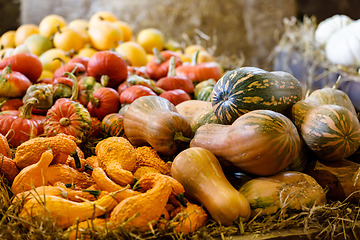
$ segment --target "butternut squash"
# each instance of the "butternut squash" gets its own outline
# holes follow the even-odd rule
[[[211,102],[199,100],[197,100],[191,99],[193,100],[188,100],[181,103],[177,105],[176,106],[177,111],[189,121],[189,122],[201,111],[208,108],[212,108]]]
[[[233,187],[226,177],[217,158],[209,151],[203,148],[197,147],[193,147],[182,151],[175,158],[172,164],[171,172],[171,176],[181,183],[185,190],[185,196],[202,205],[207,209],[211,217],[217,222],[228,227],[240,218],[247,220],[250,215],[250,206],[246,198]]]

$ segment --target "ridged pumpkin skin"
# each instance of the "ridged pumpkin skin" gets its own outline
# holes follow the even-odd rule
[[[172,163],[171,172],[171,176],[179,182],[181,183],[185,190],[185,196],[194,201],[198,202],[206,208],[214,220],[226,226],[232,225],[240,216],[246,220],[250,217],[250,207],[248,201],[231,184],[227,179],[217,158],[209,151],[203,148],[197,147],[193,147],[184,150],[177,155]]]
[[[332,88],[326,87],[325,88],[314,90],[307,98],[306,96],[306,100],[314,102],[320,105],[325,105],[330,104],[342,106],[346,108],[350,111],[355,115],[357,115],[355,108],[351,100],[346,93],[340,90]]]
[[[303,206],[309,208],[314,206],[325,205],[327,201],[326,199],[326,195],[322,187],[317,183],[315,179],[308,175],[300,172],[289,171],[287,172],[282,172],[272,176],[256,178],[245,183],[239,190],[249,202],[251,207],[251,216],[253,217],[259,214],[259,216],[264,215],[269,215],[274,214],[282,208],[288,213],[292,213],[301,212]]]
[[[302,99],[303,94],[303,90],[299,81],[290,74],[285,72],[270,72],[254,67],[243,67],[227,73],[215,84],[212,95],[211,101],[216,116],[218,117],[222,124],[231,124],[240,116],[250,111],[260,109],[271,110],[285,114],[291,111],[291,106],[298,101]]]
[[[116,113],[112,113],[107,115],[102,119],[101,124],[101,129],[103,133],[106,137],[114,136],[119,137],[125,137],[124,126],[124,119],[123,115]]]
[[[266,176],[275,174],[282,170],[292,163],[298,155],[302,146],[300,137],[294,124],[285,116],[279,113],[269,110],[254,110],[239,117],[232,125],[210,124],[204,125],[197,129],[194,137],[190,143],[190,147],[202,147],[207,149],[215,155],[223,166],[227,167],[233,171],[236,170],[247,173],[262,176]]]
[[[176,154],[179,149],[179,143],[182,141],[189,141],[192,136],[192,131],[189,123],[187,119],[179,114],[174,105],[166,99],[158,96],[145,96],[138,98],[130,104],[124,115],[124,127],[126,136],[132,144],[136,146],[151,145],[158,153],[169,156]],[[184,137],[189,139],[183,139]]]
[[[323,105],[310,108],[299,102],[294,108],[293,115],[294,122],[298,129],[301,136],[307,145],[318,158],[327,161],[337,161],[348,157],[356,151],[360,145],[360,123],[356,116],[349,110],[343,107],[335,105]]]

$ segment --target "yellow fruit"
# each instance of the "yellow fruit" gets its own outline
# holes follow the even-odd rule
[[[89,22],[87,20],[83,19],[75,19],[71,21],[70,21],[68,25],[68,27],[79,30],[80,29],[87,30],[89,25]]]
[[[199,51],[198,59],[197,60],[199,63],[204,62],[212,62],[214,61],[214,57],[208,52],[204,50],[200,50],[202,51]]]
[[[50,39],[39,34],[34,34],[32,35],[31,35],[27,38],[26,39],[23,44],[27,46],[32,53],[38,56],[39,56],[44,52],[54,47],[51,40]]]
[[[147,54],[146,52],[141,45],[136,42],[132,41],[128,41],[120,44],[115,50],[118,53],[130,62],[131,66],[137,66],[135,67],[145,66],[147,63]]]
[[[53,72],[48,70],[44,69],[41,74],[39,78],[40,79],[49,78],[53,78]]]
[[[70,60],[70,57],[67,56],[65,51],[62,49],[57,48],[53,48],[44,52],[39,58],[43,66],[43,69],[46,70],[53,72],[57,69],[62,66],[62,62],[63,60],[65,64],[66,63]],[[62,59],[60,60],[56,59],[58,58]]]
[[[107,11],[101,11],[94,13],[90,18],[89,22],[89,26],[100,21],[107,21],[114,22],[118,20],[118,19],[115,14],[112,13]]]
[[[97,52],[97,50],[89,47],[84,47],[86,48],[81,49],[76,56],[85,56],[90,58],[91,56]]]
[[[13,48],[3,48],[5,49],[1,49],[0,52],[0,60],[5,58],[13,54],[13,53],[15,49]]]
[[[54,34],[53,41],[54,47],[57,48],[63,49],[65,51],[70,51],[72,50],[77,52],[78,51],[84,47],[85,43],[83,36],[76,30],[68,27],[63,27]]]
[[[193,55],[196,51],[206,51],[206,50],[203,46],[195,44],[191,45],[190,45],[185,48],[184,51],[185,54]]]
[[[42,19],[39,25],[39,33],[44,36],[49,38],[50,37],[54,35],[58,30],[58,26],[61,30],[61,28],[66,26],[67,24],[66,20],[61,16],[60,15],[52,14],[47,16]]]
[[[130,41],[133,35],[133,30],[131,26],[126,22],[122,21],[117,21],[113,22],[115,24],[120,28],[123,34],[123,41],[126,42],[126,41]]]
[[[118,28],[118,27],[111,22],[107,21],[99,21],[89,26],[88,32],[90,39],[91,45],[96,49],[100,51],[103,50],[108,50],[112,48],[116,48],[119,44],[120,41],[122,41],[122,33]]]
[[[8,48],[14,48],[16,47],[15,40],[15,35],[16,31],[14,30],[10,30],[6,32],[1,36],[0,43],[1,49]]]
[[[37,34],[39,33],[39,29],[37,25],[33,24],[26,24],[19,26],[17,30],[16,29],[15,38],[15,45],[18,46],[24,43],[25,39],[27,39],[30,35]]]
[[[141,30],[138,35],[136,41],[144,48],[147,53],[153,53],[153,48],[156,47],[159,51],[163,50],[165,45],[165,41],[163,33],[159,30],[154,28],[148,28]]]

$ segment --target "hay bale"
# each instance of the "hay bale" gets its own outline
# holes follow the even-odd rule
[[[129,0],[79,0],[75,1],[67,0],[48,1],[34,0],[22,0],[22,11],[21,19],[22,23],[33,23],[38,24],[42,18],[49,14],[54,13],[64,16],[68,21],[78,18],[89,19],[92,14],[100,10],[106,10],[115,13],[119,19],[126,21],[132,26],[136,35],[142,28],[155,27],[164,32],[166,37],[185,44],[199,43],[206,47],[216,56],[228,56],[230,60],[232,56],[240,56],[242,52],[245,57],[245,65],[255,66],[270,70],[271,66],[267,58],[276,43],[273,33],[279,30],[280,34],[283,30],[282,22],[284,17],[296,16],[297,10],[296,0],[229,0],[225,1],[211,0],[184,0],[180,1],[172,0],[143,0],[139,1]]]

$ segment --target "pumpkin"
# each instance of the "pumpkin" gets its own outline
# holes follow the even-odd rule
[[[102,81],[104,86],[112,87],[116,88],[123,82],[127,79],[127,65],[124,59],[120,55],[115,52],[111,51],[99,51],[92,56],[89,60],[87,68],[87,72],[89,76],[93,76],[98,82]]]
[[[145,86],[149,88],[155,92],[155,93],[160,94],[165,92],[165,90],[157,86],[155,81],[151,79],[146,79],[143,77],[136,75],[132,75],[128,77],[126,81],[127,87],[129,87],[135,85],[140,85]],[[118,92],[121,94],[122,91],[123,90],[118,88]]]
[[[285,114],[289,113],[293,104],[302,99],[303,90],[300,82],[288,73],[279,71],[277,72],[268,72],[259,68],[251,67],[242,67],[228,72],[218,81],[214,87],[211,101],[216,116],[218,117],[222,124],[231,124],[240,116],[250,111],[260,109],[271,110]]]
[[[157,96],[157,94],[150,88],[145,86],[139,85],[134,85],[125,89],[120,95],[120,102],[122,106],[127,104],[131,104],[134,100],[143,96]]]
[[[90,57],[86,56],[75,56],[69,60],[68,63],[68,64],[73,63],[81,63],[84,67],[85,65],[85,72],[87,68],[87,67]]]
[[[43,68],[42,64],[38,57],[34,54],[30,53],[21,53],[5,58],[0,61],[0,69],[3,69],[10,64],[13,71],[19,72],[26,76],[32,83],[34,83],[38,80],[41,75]]]
[[[92,117],[95,117],[101,120],[107,115],[111,113],[115,113],[119,111],[120,107],[120,104],[119,95],[117,91],[111,88],[107,87],[103,87],[96,90],[90,95],[90,100],[87,105],[87,109]]]
[[[142,77],[146,79],[150,79],[149,75],[146,72],[146,66],[137,67],[135,66],[127,66],[128,74],[128,76],[136,75]]]
[[[344,107],[336,105],[322,105],[318,106],[314,103],[307,104],[309,103],[306,101],[301,101],[293,105],[292,118],[302,138],[308,147],[310,148],[314,155],[320,159],[330,161],[337,161],[350,156],[357,150],[360,145],[360,124],[358,119],[354,114]]]
[[[339,82],[340,78],[337,82],[332,88],[328,87],[323,87],[325,88],[318,89],[310,93],[310,95],[305,98],[306,100],[314,102],[321,105],[332,104],[342,106],[346,108],[350,111],[355,115],[357,115],[355,108],[351,100],[347,94],[341,90],[337,89],[337,86]]]
[[[12,97],[16,98],[17,97],[22,97],[25,95],[26,91],[31,85],[32,84],[28,78],[24,75],[19,72],[13,72],[11,65],[10,63],[8,66],[1,71],[0,76],[0,96],[3,97],[8,97],[8,98]]]
[[[185,142],[189,142],[192,135],[190,124],[183,116],[178,113],[174,105],[166,99],[158,96],[143,96],[131,103],[125,113],[124,118],[124,125],[125,133],[130,142],[135,146],[150,145],[160,154],[171,156],[177,153],[180,147],[178,143]]]
[[[315,37],[316,41],[322,45],[326,45],[327,42],[330,37],[337,31],[343,28],[353,22],[353,20],[349,17],[345,15],[341,15],[337,14],[320,22],[317,27],[315,31]]]
[[[15,110],[17,110],[24,105],[22,99],[18,98],[15,98],[11,99],[5,99],[1,102],[0,103],[0,111]]]
[[[329,61],[333,64],[340,64],[349,67],[360,67],[360,56],[358,52],[360,48],[360,35],[358,30],[360,25],[360,21],[358,20],[352,22],[346,26],[333,33],[328,40],[325,47],[325,54]]]
[[[267,177],[260,177],[252,179],[245,183],[239,190],[248,201],[251,208],[251,217],[275,214],[276,213],[281,210],[289,214],[303,211],[303,208],[312,208],[318,206],[322,206],[327,203],[326,194],[324,190],[314,178],[304,173],[292,171],[285,172],[281,172],[275,175]]]
[[[295,160],[299,153],[302,146],[300,137],[294,124],[286,117],[282,114],[269,110],[254,110],[239,117],[232,125],[212,124],[207,124],[199,127],[190,143],[190,147],[200,147],[205,148],[214,154],[219,160],[224,167],[234,171],[238,170],[245,173],[263,176],[273,175],[281,171]]]
[[[193,83],[195,83],[210,79],[211,78],[215,79],[216,81],[220,79],[222,75],[222,71],[219,67],[218,63],[214,62],[206,62],[198,63],[197,59],[198,57],[199,51],[196,51],[193,55],[192,61],[191,64],[186,65],[182,65],[176,68],[175,71],[177,76],[182,77],[186,77],[192,80]]]
[[[6,135],[4,135],[0,133],[0,154],[8,158],[12,158],[11,153],[11,152]]]
[[[240,218],[247,220],[250,215],[250,205],[244,196],[232,186],[227,179],[217,158],[209,151],[203,148],[197,147],[192,147],[180,152],[173,161],[171,169],[171,176],[183,185],[185,192],[185,196],[194,201],[204,206],[211,216],[213,220],[223,225],[227,226],[231,225]]]
[[[101,122],[98,118],[94,117],[91,117],[91,122],[92,124],[91,129],[88,134],[89,136],[90,137],[99,139],[99,138],[103,137],[103,133],[101,127]]]
[[[4,156],[4,155],[0,153],[0,176],[2,176],[6,179],[7,179],[9,183],[12,183],[15,177],[19,174],[19,170],[15,163],[11,157]],[[1,149],[0,151],[1,153]]]
[[[53,80],[53,100],[55,103],[58,99],[63,98],[70,98],[72,94],[73,81],[71,78],[64,76],[66,77],[59,77]]]
[[[86,76],[79,80],[78,84],[79,88],[79,93],[78,98],[79,102],[85,106],[87,106],[87,105],[90,100],[90,95],[96,90],[104,86],[97,82],[96,82],[95,78],[90,76]]]
[[[154,55],[146,65],[146,72],[152,80],[157,80],[164,77],[168,75],[170,60],[173,56],[174,59],[174,69],[177,67],[182,65],[182,61],[178,55],[174,52],[169,50],[164,50],[160,52],[158,48],[153,48],[153,53]]]
[[[80,103],[76,101],[78,94],[78,83],[76,78],[73,74],[69,73],[64,73],[70,77],[73,81],[72,95],[70,99],[66,98],[62,98],[57,100],[53,106],[49,109],[46,115],[46,120],[44,123],[44,130],[46,136],[53,136],[59,133],[67,134],[75,137],[81,141],[85,140],[91,127],[91,116],[87,109]]]
[[[107,115],[102,119],[101,124],[101,128],[102,132],[105,136],[106,137],[114,136],[119,137],[125,137],[124,126],[124,116],[117,113],[112,113]]]
[[[191,94],[194,92],[194,86],[192,82],[189,78],[185,77],[180,77],[176,76],[175,69],[176,67],[175,62],[176,60],[174,56],[172,56],[169,61],[169,66],[167,76],[165,76],[156,81],[156,86],[167,91],[177,89],[181,89],[185,91],[186,93]]]
[[[39,102],[34,106],[33,107],[32,112],[35,114],[42,114],[42,113],[46,114],[47,110],[52,107],[53,103],[53,90],[52,85],[48,84],[41,83],[37,83],[32,85],[28,88],[24,97],[23,98],[23,102],[25,103],[29,98],[33,97],[37,98]]]
[[[187,101],[192,99],[190,97],[184,90],[180,89],[173,89],[175,90],[170,90],[163,93],[158,96],[166,99],[169,100],[172,104],[176,106],[182,102]]]
[[[55,71],[53,75],[53,79],[55,79],[59,77],[63,77],[65,76],[64,73],[67,72],[71,72],[77,77],[79,77],[85,74],[86,72],[86,68],[82,63],[76,62],[68,62],[66,63]]]
[[[43,133],[43,128],[42,123],[45,119],[44,116],[35,117],[31,114],[33,106],[39,102],[36,98],[30,98],[25,104],[25,105],[21,111],[14,110],[4,111],[0,113],[0,133],[7,136],[9,143],[12,147],[17,147],[22,143],[26,141]]]

